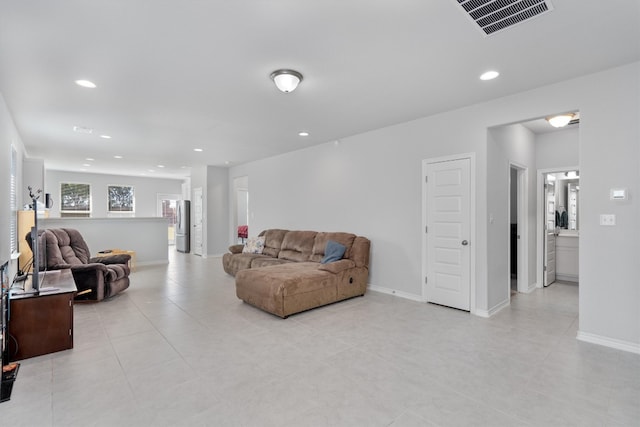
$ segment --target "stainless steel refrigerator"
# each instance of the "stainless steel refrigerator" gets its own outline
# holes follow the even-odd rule
[[[177,202],[176,219],[176,247],[177,251],[186,253],[190,252],[190,200],[181,200]]]

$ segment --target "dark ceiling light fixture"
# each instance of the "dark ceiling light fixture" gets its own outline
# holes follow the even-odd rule
[[[280,69],[271,73],[270,77],[274,82],[277,88],[281,91],[285,93],[289,93],[296,89],[299,84],[303,79],[302,74],[294,70],[288,69]]]

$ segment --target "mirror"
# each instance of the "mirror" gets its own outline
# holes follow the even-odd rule
[[[547,218],[548,228],[553,228],[564,230],[579,231],[579,171],[570,171],[547,174],[546,179],[547,189]]]

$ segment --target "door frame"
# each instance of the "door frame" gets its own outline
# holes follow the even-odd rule
[[[476,315],[476,262],[477,246],[476,223],[476,156],[474,152],[470,153],[463,153],[455,155],[432,158],[422,160],[422,196],[421,235],[422,233],[421,278],[422,301],[427,303],[427,285],[424,279],[429,276],[427,257],[428,234],[426,229],[427,225],[427,169],[430,164],[451,161],[469,159],[470,193],[469,207],[470,211],[469,230],[469,234],[471,243],[469,248],[470,250],[469,293],[470,297],[469,312]]]
[[[536,282],[536,288],[544,288],[544,240],[546,236],[545,218],[546,200],[544,192],[545,191],[544,187],[545,175],[549,173],[557,173],[572,170],[580,170],[579,166],[573,165],[575,166],[568,166],[540,169],[537,170],[537,186],[536,190],[537,196],[537,212],[536,216],[537,220],[537,231],[536,236],[537,245]]]
[[[528,285],[528,236],[529,229],[527,220],[528,204],[528,167],[517,162],[509,161],[509,190],[511,190],[511,169],[516,169],[517,173],[517,203],[517,223],[518,227],[517,232],[520,237],[517,241],[517,291],[520,293],[528,293],[532,291]],[[510,267],[507,272],[508,280],[507,279],[509,300],[511,299],[510,285],[511,281],[510,272]],[[507,225],[509,227],[507,235],[509,236],[507,244],[509,249],[508,253],[510,254],[511,245],[510,234],[510,220]],[[507,209],[510,214],[511,202],[511,191],[509,191]]]
[[[205,209],[204,192],[202,187],[193,188],[192,209],[191,215],[193,219],[192,225],[192,233],[190,233],[192,241],[193,254],[206,258],[205,228],[205,221],[206,213]],[[196,222],[196,205],[198,201],[198,193],[200,196],[200,206],[201,211],[200,213],[201,217],[200,228]],[[201,244],[200,246],[196,245],[198,238],[198,232],[199,234]]]
[[[158,217],[162,217],[162,200],[175,200],[177,201],[182,199],[182,194],[164,193],[156,193],[156,209]],[[173,242],[169,241],[168,246],[175,246],[175,229],[174,231],[174,238]]]

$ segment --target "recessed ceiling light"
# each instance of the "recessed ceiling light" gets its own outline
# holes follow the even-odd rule
[[[92,158],[89,157],[84,160],[90,161],[94,161],[96,159]]]
[[[73,126],[73,131],[77,133],[87,134],[91,134],[93,133],[93,129],[91,128],[80,126]]]
[[[90,167],[92,165],[90,164],[86,163],[81,166],[87,167]]]
[[[114,158],[117,159],[121,159],[124,157],[120,155],[114,155]]]
[[[100,135],[101,138],[106,139],[110,139],[113,138],[109,135]]]
[[[158,164],[157,167],[159,168],[163,168],[166,166],[164,165]]]
[[[483,73],[480,77],[480,79],[484,81],[491,80],[496,78],[499,76],[499,72],[493,70]]]
[[[97,87],[96,84],[88,80],[76,80],[75,83],[80,86],[86,88],[95,88]]]
[[[297,134],[300,136],[305,137],[310,135],[309,132],[305,131],[301,131]]]
[[[203,152],[203,149],[201,148],[194,148],[193,151],[198,152]]]
[[[149,168],[148,172],[154,173],[155,171],[156,170],[150,169]]]

